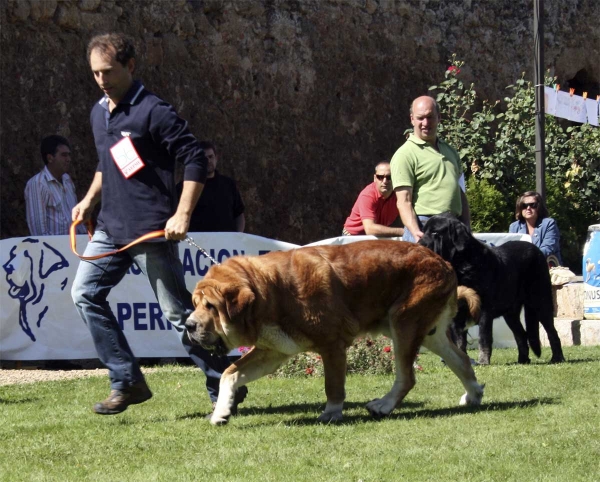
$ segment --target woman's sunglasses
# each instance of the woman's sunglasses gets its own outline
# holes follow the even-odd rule
[[[521,209],[523,210],[529,208],[533,209],[537,209],[538,205],[538,203],[537,202],[533,202],[531,203],[522,203],[521,205]]]

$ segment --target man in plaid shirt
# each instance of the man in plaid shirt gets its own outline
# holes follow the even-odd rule
[[[74,184],[70,177],[67,173],[69,169],[71,160],[71,151],[68,139],[58,135],[52,135],[42,139],[41,150],[42,159],[45,165],[44,169],[30,179],[25,187],[26,216],[30,234],[34,236],[59,235],[68,235],[71,223],[71,215],[73,207],[78,203]],[[78,227],[78,233],[85,234],[85,229],[82,225]]]

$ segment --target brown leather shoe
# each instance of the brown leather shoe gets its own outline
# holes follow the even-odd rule
[[[241,386],[236,392],[234,400],[234,404],[231,410],[231,416],[236,416],[238,413],[238,405],[242,403],[245,399],[248,393],[248,388],[245,386]],[[204,417],[209,421],[214,411],[217,402],[212,402],[212,411]]]
[[[152,397],[152,393],[144,380],[143,380],[125,389],[119,390],[113,389],[107,399],[94,405],[93,409],[95,413],[105,415],[117,414],[123,412],[130,405],[142,403]]]

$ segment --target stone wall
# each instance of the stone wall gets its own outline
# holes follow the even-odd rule
[[[85,59],[86,44],[92,34],[110,30],[128,31],[138,42],[138,77],[152,90],[174,105],[200,139],[214,139],[222,149],[221,171],[237,179],[247,207],[247,232],[300,244],[338,235],[359,191],[372,179],[372,166],[381,159],[389,158],[403,141],[403,131],[409,127],[408,106],[413,97],[426,93],[428,86],[440,82],[452,52],[467,63],[461,75],[468,82],[474,81],[481,96],[501,100],[505,86],[514,82],[524,70],[531,79],[533,67],[533,1],[524,0],[1,0],[1,234],[2,238],[28,235],[24,213],[23,191],[26,181],[42,167],[38,143],[43,136],[57,132],[72,139],[74,157],[72,173],[81,196],[88,187],[97,162],[89,124],[89,109],[100,96]],[[600,7],[598,0],[546,0],[546,64],[565,86],[568,80],[592,90],[600,78],[600,31],[597,27]]]

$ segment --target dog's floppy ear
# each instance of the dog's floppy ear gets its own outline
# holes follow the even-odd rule
[[[255,299],[254,292],[249,287],[238,284],[227,286],[222,292],[226,305],[227,312],[231,321],[234,323],[239,319],[244,317],[249,310]]]
[[[450,230],[449,230],[454,247],[455,252],[461,252],[465,250],[469,244],[471,240],[471,235],[468,229],[461,221],[457,220],[451,220]]]
[[[215,304],[216,300],[221,297],[216,295],[219,291],[214,282],[209,282],[206,280],[202,280],[197,283],[192,295],[192,302],[195,309],[201,302],[204,298],[209,298],[209,304]]]
[[[453,228],[452,220],[443,214],[431,217],[426,223],[424,227],[425,238],[427,239],[427,245],[436,253],[446,260],[452,260],[456,252],[454,229]]]

